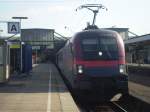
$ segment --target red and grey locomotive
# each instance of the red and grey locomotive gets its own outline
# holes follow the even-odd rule
[[[128,78],[126,70],[125,59],[125,52],[124,45],[123,41],[121,37],[117,32],[108,30],[100,29],[89,29],[80,32],[70,39],[68,41],[64,47],[57,53],[57,63],[62,73],[69,83],[74,90],[79,91],[103,91],[105,94],[110,93],[121,93],[125,94],[128,93]]]

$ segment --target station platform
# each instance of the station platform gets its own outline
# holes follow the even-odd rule
[[[142,67],[141,68],[143,67],[144,68],[150,68],[150,64],[143,64],[131,63],[127,63],[128,66],[138,67]]]
[[[64,83],[59,73],[53,64],[49,63],[51,64],[40,64],[34,65],[32,72],[28,76],[24,77],[15,77],[11,79],[10,80],[7,84],[0,84],[0,112],[79,112],[78,108],[75,103],[70,93]]]
[[[149,104],[150,104],[150,77],[149,75],[141,74],[129,74],[129,83],[128,81],[129,89],[129,94]]]
[[[128,63],[127,65],[128,67],[128,71],[134,73],[138,74],[147,75],[149,76],[150,74],[150,64],[138,64],[132,63]]]

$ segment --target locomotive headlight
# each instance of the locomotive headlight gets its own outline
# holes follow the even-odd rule
[[[84,70],[80,69],[79,68],[78,73],[82,74],[84,72],[82,71]]]
[[[126,65],[120,65],[119,68],[119,72],[122,73],[126,73]]]
[[[83,72],[83,66],[82,65],[78,65],[77,68],[77,72],[80,74],[84,73]]]

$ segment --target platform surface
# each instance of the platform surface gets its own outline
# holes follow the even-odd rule
[[[150,76],[142,74],[129,74],[129,84],[128,82],[129,88],[129,94],[145,102],[150,104]]]
[[[38,64],[40,65],[35,65],[30,75],[26,77],[15,77],[8,82],[8,84],[1,84],[0,87],[0,112],[77,112],[79,111],[71,95],[60,76],[60,75],[57,70],[53,64]]]

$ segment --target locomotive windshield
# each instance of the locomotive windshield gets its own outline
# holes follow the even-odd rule
[[[86,38],[82,39],[82,43],[83,59],[86,60],[117,60],[118,58],[118,51],[117,42],[115,38],[113,37],[102,37],[98,38],[92,37],[94,38]]]

